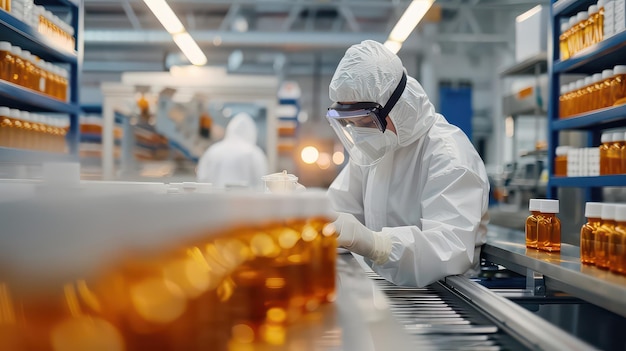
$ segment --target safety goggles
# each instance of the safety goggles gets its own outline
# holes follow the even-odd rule
[[[357,127],[367,127],[376,128],[382,132],[386,130],[387,123],[386,118],[401,96],[406,86],[407,78],[404,71],[398,85],[395,89],[384,107],[377,103],[373,102],[359,102],[352,104],[345,104],[338,102],[333,103],[328,109],[326,117],[331,124],[338,123],[343,127],[350,125]]]
[[[381,118],[379,113],[382,108],[379,104],[372,102],[359,102],[361,103],[349,104],[335,103],[330,106],[327,113],[327,117],[331,123],[339,123],[341,127],[351,126],[377,129],[384,133],[387,123],[385,118]]]

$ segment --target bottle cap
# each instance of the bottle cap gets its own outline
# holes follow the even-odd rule
[[[600,218],[601,216],[602,210],[602,206],[603,204],[599,202],[587,202],[585,205],[585,217],[590,218]]]
[[[573,82],[569,83],[569,91],[571,92],[576,90],[576,82]]]
[[[555,150],[555,154],[558,156],[562,156],[567,155],[569,149],[571,149],[571,146],[557,146]]]
[[[568,88],[569,88],[568,84],[565,84],[560,86],[560,95],[563,95],[567,93],[568,92]]]
[[[602,79],[606,79],[612,77],[613,75],[613,70],[611,69],[606,69],[602,71]]]
[[[589,5],[588,12],[589,16],[590,16],[594,13],[598,12],[598,6],[596,5],[591,5],[590,7]]]
[[[10,109],[10,117],[17,119],[21,119],[21,111],[17,109]]]
[[[529,211],[538,211],[540,210],[540,206],[541,200],[539,199],[530,199],[529,202]]]
[[[601,219],[606,220],[614,220],[615,218],[615,204],[605,203],[603,203],[602,206]]]
[[[546,200],[541,200],[540,209],[541,213],[559,213],[559,200],[554,200],[548,199]]]
[[[576,16],[577,21],[580,22],[586,20],[588,17],[588,13],[585,11],[580,11],[582,12],[578,12]]]
[[[594,83],[598,82],[602,80],[602,75],[601,73],[597,73],[592,76],[592,80]]]
[[[11,45],[9,42],[4,41],[0,41],[0,50],[5,51],[11,51],[12,46]]]
[[[592,82],[592,77],[590,76],[588,76],[583,79],[584,82],[584,86],[587,86],[591,84]]]
[[[604,0],[598,0],[596,6],[597,4],[598,9],[603,7],[605,5],[606,1]]]
[[[621,222],[622,222],[626,221],[626,205],[622,204],[619,204],[615,205],[615,220]]]
[[[20,111],[20,119],[30,122],[30,112],[26,111]]]
[[[14,55],[16,55],[21,56],[22,51],[20,47],[16,46],[12,46],[11,51]]]
[[[613,141],[612,140],[612,133],[610,132],[603,132],[601,135],[601,143],[605,143]]]
[[[626,65],[615,65],[613,69],[614,75],[621,74],[626,74]]]
[[[561,28],[561,34],[562,34],[567,31],[570,27],[568,22],[565,22],[561,23],[561,25],[560,30]]]
[[[624,141],[624,132],[614,132],[610,135],[612,135],[612,141],[615,142]]]
[[[568,21],[569,26],[572,27],[576,24],[577,20],[577,18],[575,14],[574,16],[570,17]]]
[[[2,106],[1,108],[0,106],[0,116],[9,117],[10,115],[10,109],[7,107]]]
[[[575,85],[576,89],[580,89],[585,85],[584,83],[584,79],[580,79],[576,81]]]

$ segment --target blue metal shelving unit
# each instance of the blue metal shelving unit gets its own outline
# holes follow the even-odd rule
[[[550,161],[550,176],[548,182],[547,194],[549,198],[556,198],[558,187],[573,187],[585,189],[586,201],[602,201],[602,187],[613,186],[626,186],[626,175],[617,175],[590,177],[553,177],[555,150],[559,143],[559,135],[560,131],[574,130],[588,132],[587,147],[595,147],[599,145],[602,130],[626,126],[626,105],[607,108],[559,120],[558,106],[560,90],[560,77],[564,74],[587,73],[597,73],[618,64],[624,64],[623,57],[626,57],[626,32],[620,33],[588,48],[565,60],[560,60],[559,45],[560,24],[562,20],[581,11],[585,10],[597,1],[591,0],[552,0],[551,13],[551,38],[548,57],[549,91],[548,117],[549,121],[549,142],[548,157]]]
[[[84,5],[84,0],[35,0],[35,4],[50,8],[61,8],[71,14],[71,24],[75,32],[76,47],[72,50],[60,47],[28,25],[17,19],[7,12],[0,10],[0,41],[7,41],[29,51],[46,61],[67,66],[70,72],[69,81],[70,91],[69,102],[64,102],[25,88],[0,80],[0,105],[27,111],[67,114],[70,120],[70,126],[67,139],[70,154],[61,154],[6,148],[0,148],[0,162],[21,163],[39,163],[47,161],[78,161],[79,125],[80,106],[79,101],[79,77],[82,65],[83,56],[83,45],[82,41]]]

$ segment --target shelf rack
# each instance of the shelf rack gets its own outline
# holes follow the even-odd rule
[[[558,104],[559,100],[561,75],[582,73],[589,74],[596,73],[620,63],[621,58],[626,57],[626,32],[621,32],[586,49],[565,60],[560,60],[559,43],[560,26],[561,20],[586,9],[597,1],[591,0],[552,0],[551,13],[551,37],[548,61],[549,87],[548,121],[549,139],[548,157],[550,173],[547,192],[548,198],[556,198],[559,187],[572,187],[585,189],[585,201],[602,201],[602,188],[609,186],[626,186],[626,175],[617,175],[590,177],[557,177],[553,175],[554,166],[555,150],[559,143],[559,132],[564,131],[582,131],[587,133],[587,147],[597,147],[600,143],[600,137],[603,130],[626,126],[626,106],[619,106],[601,109],[559,120]]]
[[[81,70],[83,58],[83,45],[82,41],[84,9],[84,0],[35,0],[35,4],[50,8],[61,8],[69,13],[71,18],[70,25],[74,28],[76,45],[73,51],[60,47],[33,28],[4,11],[0,9],[0,41],[7,41],[24,49],[51,63],[67,65],[69,69],[69,101],[65,102],[55,99],[23,87],[4,81],[0,81],[0,105],[31,112],[44,112],[65,114],[69,116],[70,126],[67,136],[69,154],[61,154],[8,148],[4,147],[0,148],[0,162],[15,163],[39,163],[49,161],[78,161],[79,125],[80,106],[79,101],[79,77]]]

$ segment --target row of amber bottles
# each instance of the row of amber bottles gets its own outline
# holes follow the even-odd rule
[[[583,113],[603,108],[620,105],[626,103],[626,65],[618,65],[611,69],[603,70],[602,73],[597,73],[591,76],[561,86],[559,101],[559,117],[564,118]]]
[[[74,28],[50,12],[46,10],[41,6],[35,6],[34,16],[37,16],[38,21],[37,26],[37,31],[46,37],[50,38],[51,41],[69,51],[75,50]]]
[[[580,236],[580,254],[581,262],[585,264],[591,264],[603,269],[608,269],[615,273],[626,274],[626,205],[622,204],[614,204],[587,202],[585,208],[585,215],[588,221],[581,227]]]
[[[62,101],[68,101],[68,87],[69,83],[67,70],[44,61],[17,46],[13,46],[8,42],[0,42],[0,79],[47,95]]]
[[[50,117],[4,107],[0,107],[0,147],[15,148],[42,151],[61,153],[67,153],[66,135],[69,127],[69,120],[65,118]]]
[[[262,225],[247,225],[212,233],[203,239],[165,250],[132,251],[124,258],[120,258],[94,277],[71,280],[45,292],[39,289],[29,295],[13,285],[0,281],[0,311],[6,316],[0,325],[0,349],[16,351],[45,350],[105,350],[109,351],[170,350],[297,350],[303,345],[290,345],[289,326],[335,298],[336,233],[327,218],[313,217],[275,221]]]
[[[589,6],[588,11],[582,11],[571,17],[566,22],[561,25],[561,33],[559,37],[559,42],[560,56],[561,60],[566,60],[580,51],[603,40],[604,34],[604,0],[599,0],[597,4]]]
[[[69,51],[75,50],[74,28],[49,11],[43,6],[35,4],[32,0],[0,0],[0,8],[8,12],[17,19],[34,28],[51,42],[57,46]]]
[[[600,175],[609,175],[626,173],[626,132],[622,131],[616,131],[614,132],[603,132],[601,136],[601,144],[599,148],[600,152]]]
[[[529,209],[531,215],[527,217],[525,225],[526,245],[527,248],[532,248],[550,252],[559,252],[561,247],[561,224],[559,219],[556,215],[559,211],[559,201],[546,199],[530,199],[529,204]]]

